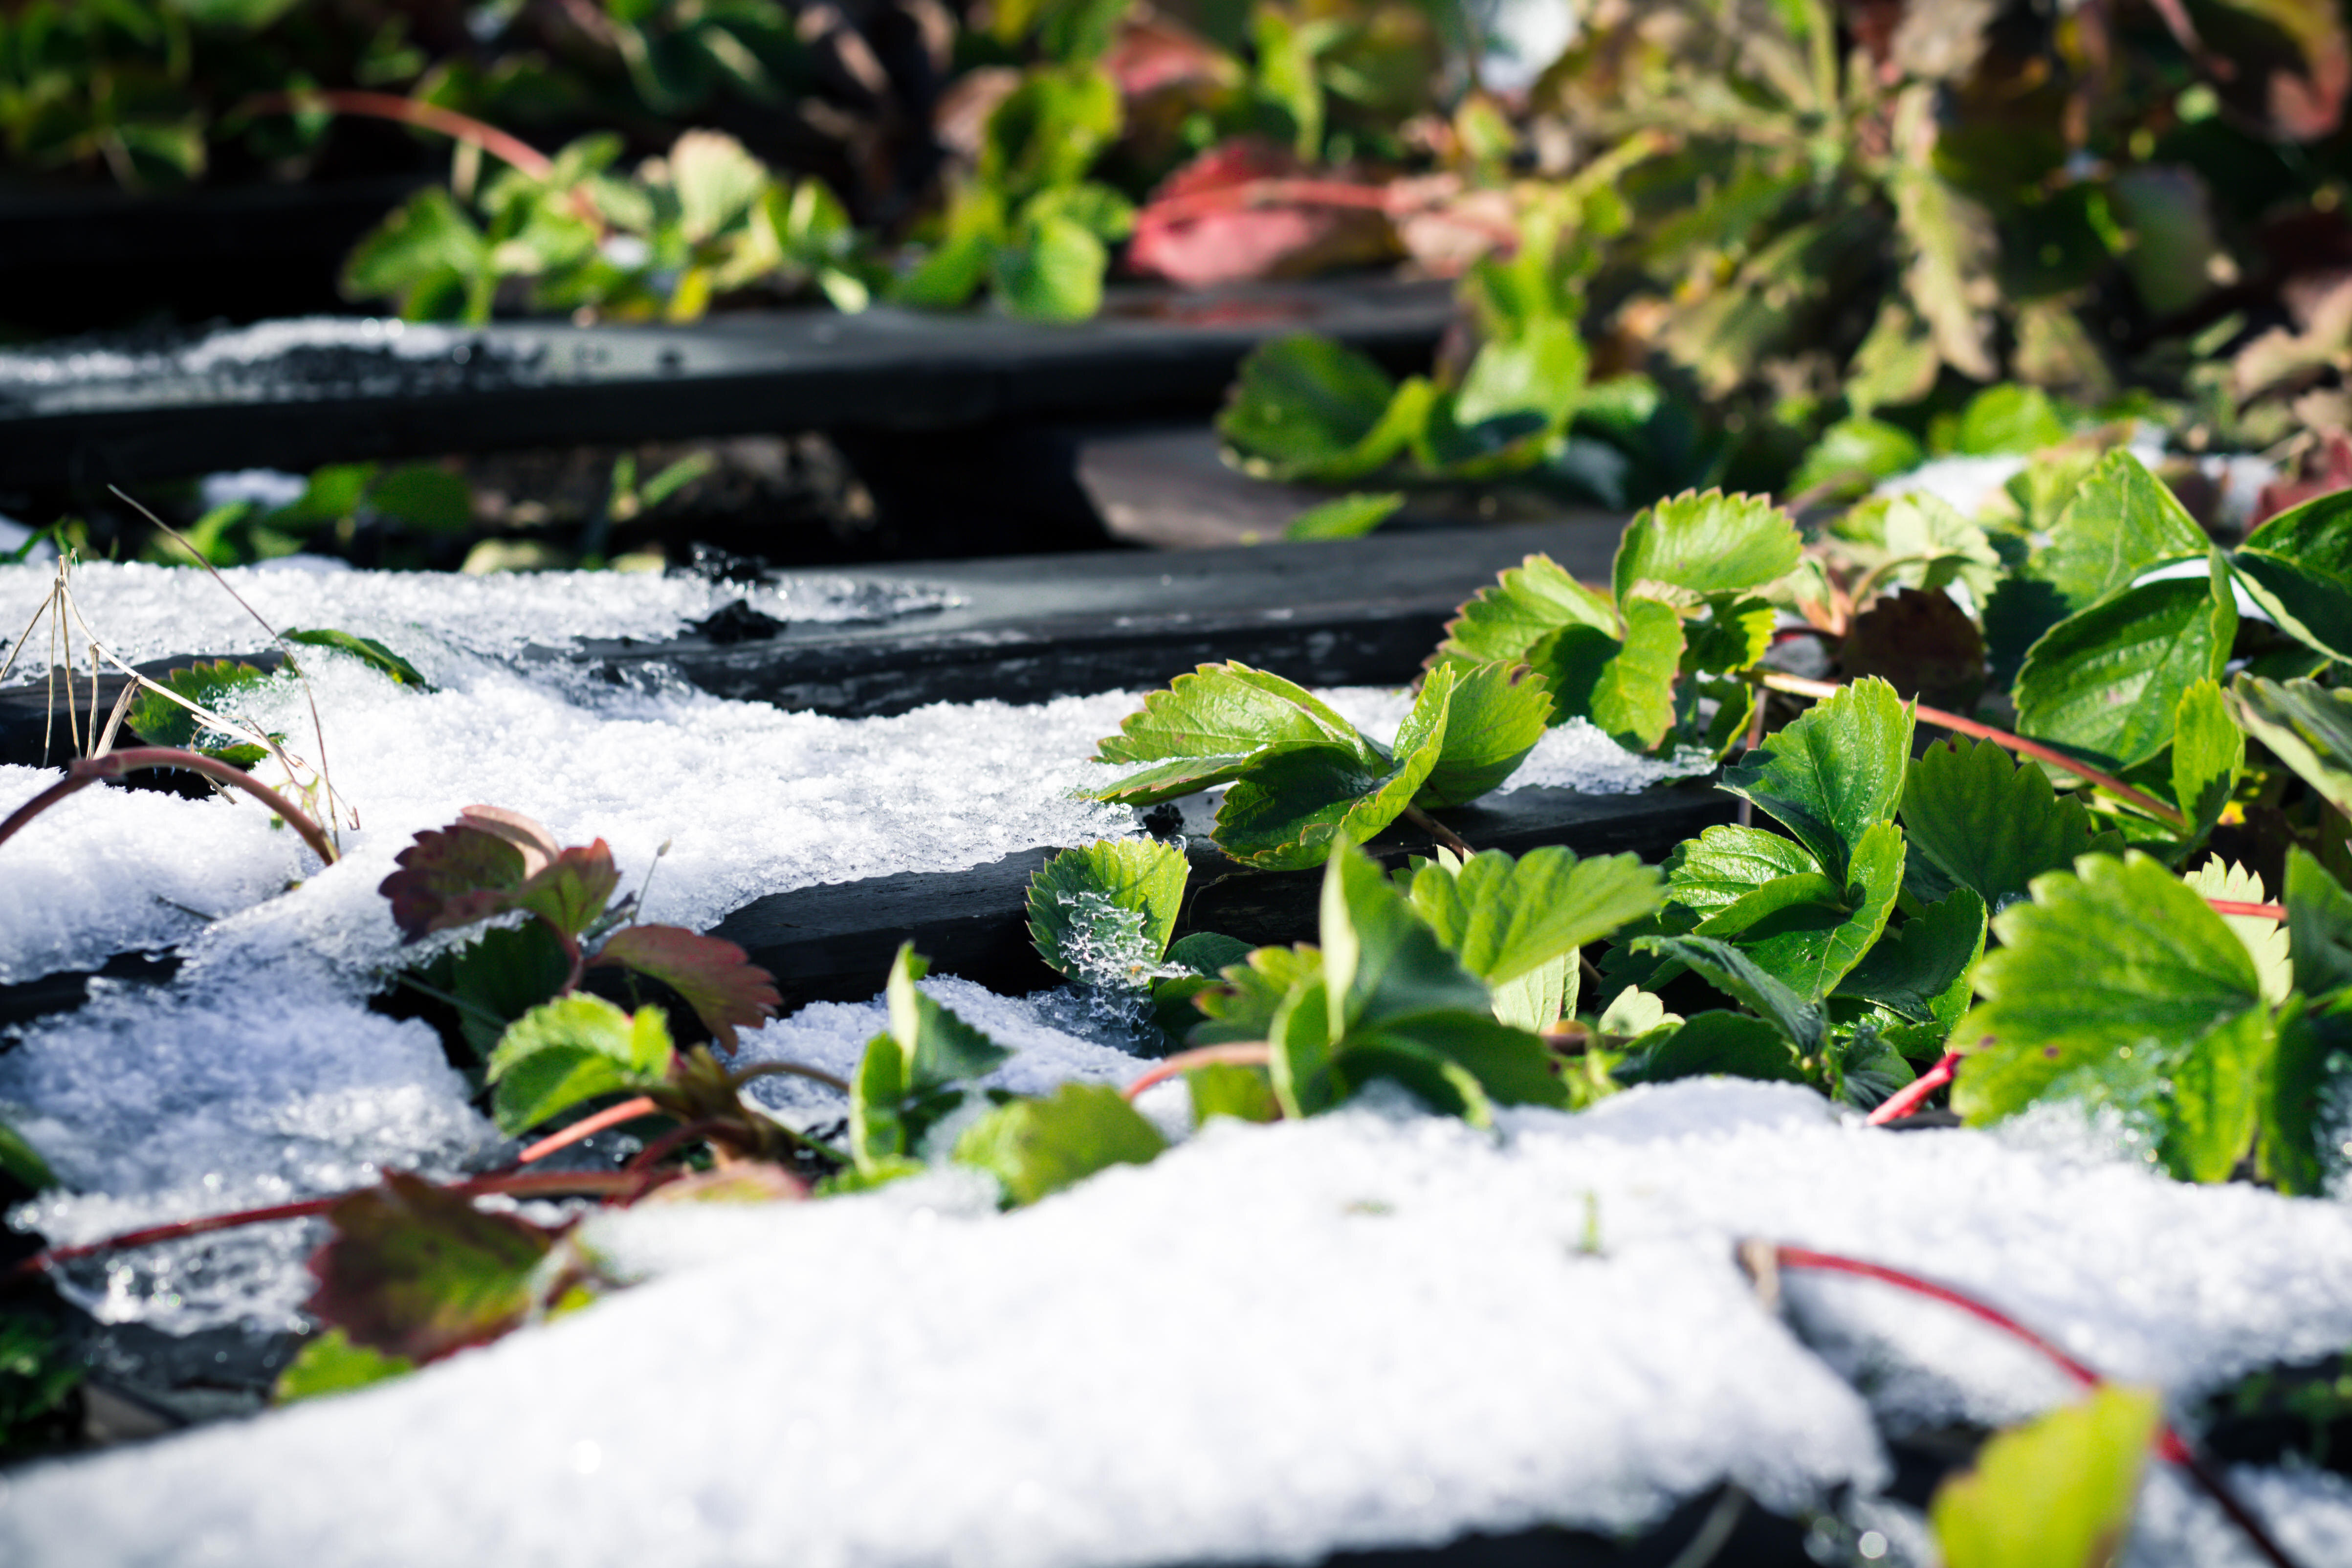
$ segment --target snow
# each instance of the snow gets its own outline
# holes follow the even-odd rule
[[[1504,794],[1529,787],[1568,788],[1598,795],[1633,794],[1654,785],[1711,771],[1712,761],[1703,755],[1655,758],[1625,750],[1584,719],[1571,718],[1548,731],[1527,759],[1496,793]],[[1360,730],[1382,744],[1390,743],[1413,703],[1412,693],[1399,688],[1337,688],[1316,693]]]
[[[1974,519],[2031,460],[2026,455],[2003,454],[1985,456],[1947,456],[1932,459],[1908,473],[1887,479],[1875,487],[1877,495],[1930,494],[1954,507],[1964,517]],[[2263,488],[2279,478],[2279,467],[2267,458],[2251,454],[2205,455],[2194,459],[2199,473],[2220,487],[2219,521],[2230,530],[2244,530],[2251,522]],[[2168,459],[2160,433],[2147,432],[2135,437],[2128,447],[2151,468]]]
[[[935,610],[959,602],[943,589],[921,584],[824,575],[791,575],[751,589],[686,575],[583,572],[467,575],[425,573],[287,573],[260,566],[226,569],[221,576],[275,627],[335,628],[381,639],[428,674],[469,654],[501,660],[587,638],[670,638],[737,598],[787,622],[872,622]],[[74,569],[71,590],[88,626],[117,654],[132,663],[174,656],[252,654],[275,646],[261,626],[205,572],[139,563],[84,563]],[[26,626],[50,591],[55,571],[47,565],[0,566],[0,637],[15,637]],[[43,666],[20,658],[10,679],[19,684],[43,679]],[[46,623],[34,633],[35,647],[46,647]]]
[[[2247,1189],[2188,1187],[2131,1164],[2063,1163],[1979,1133],[1872,1131],[1792,1087],[1699,1081],[1632,1091],[1582,1115],[1514,1112],[1497,1135],[1390,1108],[1257,1129],[1221,1121],[1150,1167],[1116,1169],[1031,1209],[1000,1216],[971,1174],[949,1172],[867,1197],[764,1207],[646,1207],[592,1218],[579,1241],[614,1276],[644,1281],[591,1309],[378,1389],[15,1477],[0,1499],[0,1557],[26,1563],[230,1560],[244,1563],[421,1563],[481,1555],[513,1564],[764,1561],[786,1539],[796,1561],[838,1567],[941,1561],[1017,1568],[1191,1562],[1310,1562],[1337,1548],[1423,1544],[1542,1522],[1628,1531],[1727,1477],[1781,1511],[1887,1479],[1869,1404],[1885,1419],[2021,1415],[2066,1394],[2055,1379],[1931,1305],[1866,1282],[1782,1277],[1807,1336],[1874,1342],[1869,1400],[1759,1305],[1731,1258],[1736,1238],[1759,1236],[1911,1268],[1997,1302],[2105,1370],[2189,1394],[2251,1364],[2352,1340],[2352,1210]],[[2249,1494],[2288,1515],[2290,1539],[2340,1542],[2352,1510],[2337,1481],[2250,1475]],[[2208,1510],[2158,1479],[2135,1563],[2207,1563]],[[1920,1403],[1895,1369],[1931,1365],[1954,1404]]]

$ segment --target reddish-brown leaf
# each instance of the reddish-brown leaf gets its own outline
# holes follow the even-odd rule
[[[623,966],[666,984],[689,1004],[716,1038],[730,1052],[738,1046],[737,1029],[760,1026],[772,1017],[782,999],[769,973],[751,963],[740,945],[675,926],[641,924],[625,928],[604,945],[593,962]]]
[[[534,875],[562,851],[551,832],[534,819],[516,811],[478,803],[460,808],[461,822],[505,839],[523,853],[526,876]]]
[[[532,1307],[534,1273],[555,1242],[555,1234],[510,1215],[481,1212],[468,1198],[406,1173],[389,1173],[381,1185],[345,1198],[327,1213],[335,1236],[314,1254],[309,1265],[318,1283],[307,1309],[324,1324],[342,1329],[352,1342],[421,1363],[499,1337],[521,1323]]]
[[[1397,245],[1388,217],[1374,207],[1268,200],[1255,193],[1261,182],[1297,178],[1304,170],[1291,153],[1266,142],[1243,138],[1216,146],[1170,177],[1137,216],[1127,259],[1132,270],[1196,288],[1260,279],[1304,276],[1336,266],[1387,258]]]
[[[575,941],[601,915],[618,884],[618,872],[607,844],[600,838],[589,846],[564,848],[513,892],[510,905],[536,913]]]
[[[1888,680],[1903,697],[1966,713],[1986,682],[1985,645],[1978,626],[1944,593],[1904,589],[1893,595],[1881,596],[1853,619],[1841,652],[1841,668],[1849,680],[1875,675]]]
[[[505,837],[462,821],[445,828],[422,832],[395,858],[399,868],[380,883],[379,891],[391,902],[393,916],[405,941],[414,942],[434,931],[467,925],[511,908],[511,896],[527,877],[525,854]]]

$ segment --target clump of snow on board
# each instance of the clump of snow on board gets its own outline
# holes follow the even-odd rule
[[[1888,1478],[1865,1399],[1759,1302],[1732,1259],[1733,1239],[1752,1235],[1906,1266],[1984,1296],[2108,1372],[2189,1394],[2265,1359],[2308,1354],[2352,1340],[2352,1211],[2242,1188],[2187,1187],[2135,1164],[2068,1163],[1975,1132],[1888,1134],[1787,1086],[1703,1081],[1630,1092],[1582,1115],[1513,1112],[1496,1135],[1388,1106],[1263,1129],[1221,1123],[1148,1168],[1114,1170],[1025,1212],[995,1215],[985,1179],[949,1171],[865,1198],[768,1207],[683,1206],[598,1215],[582,1240],[636,1287],[583,1311],[375,1390],[17,1478],[0,1502],[0,1556],[100,1565],[215,1552],[248,1564],[419,1563],[483,1549],[512,1563],[740,1563],[789,1540],[796,1560],[842,1565],[950,1560],[1019,1568],[1209,1561],[1310,1562],[1338,1548],[1423,1544],[1544,1521],[1629,1530],[1726,1478],[1784,1511]],[[2010,1419],[2068,1395],[2055,1375],[1932,1305],[1870,1284],[1790,1276],[1783,1282],[1804,1333],[1873,1342],[1875,1367],[1937,1366],[1942,1392],[1906,1406],[1900,1379],[1874,1388],[1881,1420]],[[2135,1563],[2191,1562],[2210,1521],[2157,1481]],[[2342,1489],[2263,1486],[2311,1540],[2344,1526]]]

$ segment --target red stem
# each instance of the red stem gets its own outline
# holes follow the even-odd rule
[[[1958,1052],[1948,1052],[1935,1066],[1879,1106],[1866,1118],[1869,1125],[1883,1125],[1904,1119],[1915,1113],[1933,1091],[1950,1082],[1962,1058]]]
[[[90,784],[146,769],[184,769],[253,796],[283,819],[327,865],[338,860],[337,849],[316,822],[278,792],[229,763],[193,752],[172,748],[146,747],[119,750],[99,757],[76,758],[68,764],[65,778],[32,798],[0,823],[0,845],[47,809]]]
[[[576,1121],[525,1148],[517,1158],[517,1165],[531,1163],[608,1129],[646,1115],[658,1113],[660,1109],[652,1099],[641,1096],[616,1104]]]
[[[1938,727],[1993,742],[2011,751],[2065,770],[2177,828],[2187,828],[2187,819],[2180,812],[2107,774],[2041,743],[1945,710],[1917,704],[1915,710],[1917,718]],[[1813,679],[1767,670],[1754,677],[1764,688],[1817,699],[1828,699],[1847,689],[1844,684]]]
[[[252,114],[310,111],[323,108],[338,113],[385,119],[432,131],[481,148],[530,177],[544,181],[553,172],[553,160],[516,137],[477,119],[440,106],[394,94],[353,89],[326,89],[264,94],[246,100],[240,107]]]
[[[1942,1303],[1975,1318],[2034,1348],[2083,1387],[2094,1387],[2105,1381],[2099,1373],[2032,1329],[1989,1304],[1924,1278],[1864,1260],[1797,1247],[1773,1246],[1770,1253],[1780,1268],[1841,1273],[1872,1279]],[[2210,1465],[2189,1447],[2168,1419],[2161,1426],[2156,1446],[2158,1456],[2187,1471],[2274,1568],[2298,1568],[2294,1563]]]
[[[1220,1064],[1266,1066],[1270,1061],[1270,1047],[1261,1041],[1208,1046],[1182,1052],[1165,1059],[1128,1085],[1122,1093],[1131,1102],[1149,1088],[1200,1067]]]
[[[2252,903],[2209,898],[2206,901],[2216,912],[2225,916],[2251,917],[2283,921],[2287,918],[2284,906],[2277,904]]]
[[[730,1129],[740,1130],[740,1124],[726,1118],[706,1118],[672,1128],[648,1144],[626,1164],[625,1171],[633,1175],[641,1175],[650,1171],[659,1161],[689,1142],[710,1139],[715,1133]]]
[[[54,1265],[104,1252],[174,1240],[253,1225],[322,1215],[363,1188],[295,1202],[206,1216],[141,1228],[89,1243],[45,1249],[17,1264],[12,1274],[21,1277],[42,1271]],[[525,1196],[591,1195],[626,1191],[639,1184],[639,1178],[624,1173],[497,1173],[451,1184],[442,1190],[467,1196],[503,1194]]]

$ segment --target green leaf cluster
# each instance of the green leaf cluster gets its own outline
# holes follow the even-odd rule
[[[894,300],[935,310],[960,307],[986,286],[1011,315],[1045,322],[1090,319],[1100,309],[1110,245],[1127,237],[1133,225],[1133,206],[1118,190],[1085,177],[1121,129],[1124,112],[1118,90],[1107,71],[1089,63],[1049,63],[1030,68],[989,114],[975,169],[953,192],[932,246],[889,286]]]
[[[1098,746],[1097,761],[1148,765],[1093,793],[1096,798],[1140,807],[1230,784],[1216,819],[1216,842],[1234,859],[1267,869],[1298,868],[1321,863],[1336,844],[1370,839],[1410,808],[1464,805],[1502,784],[1535,746],[1551,710],[1546,682],[1519,665],[1458,661],[1433,669],[1390,746],[1372,742],[1307,690],[1278,677],[1235,663],[1204,666],[1146,698],[1144,707]]]
[[[1583,718],[1633,750],[1699,747],[1719,756],[1742,736],[1752,713],[1753,692],[1736,674],[1755,666],[1769,645],[1775,612],[1758,594],[1798,566],[1802,542],[1787,514],[1762,499],[1708,490],[1665,500],[1636,515],[1622,534],[1607,594],[1586,587],[1547,556],[1533,555],[1462,606],[1433,658],[1432,668],[1470,661],[1525,661],[1547,680],[1554,699],[1552,722]]]
[[[2147,1156],[2184,1180],[2223,1182],[2250,1159],[2264,1177],[2290,1192],[2316,1193],[2344,1163],[2337,1125],[2352,1094],[2352,973],[2339,960],[2352,939],[2352,898],[2312,855],[2290,848],[2283,893],[2287,941],[2283,955],[2275,921],[2217,914],[2208,897],[2263,903],[2259,878],[2216,862],[2186,883],[2146,854],[2093,855],[2033,879],[2031,901],[2012,904],[1993,921],[2002,945],[1977,968],[1978,1005],[1960,1021],[1955,1038],[1967,1052],[1953,1090],[1954,1108],[1977,1123],[2003,1119],[2040,1100],[2061,1099],[2116,1109],[2148,1142]]]
[[[754,289],[790,293],[813,285],[840,310],[863,310],[882,276],[838,199],[818,179],[778,176],[730,135],[698,129],[679,134],[665,157],[646,161],[633,174],[615,172],[625,143],[617,134],[598,132],[569,143],[544,172],[501,167],[469,205],[444,186],[428,187],[412,197],[360,241],[344,262],[342,288],[354,300],[390,299],[408,319],[487,321],[501,298],[517,293],[532,310],[590,311],[616,320],[695,321],[720,296]]]

